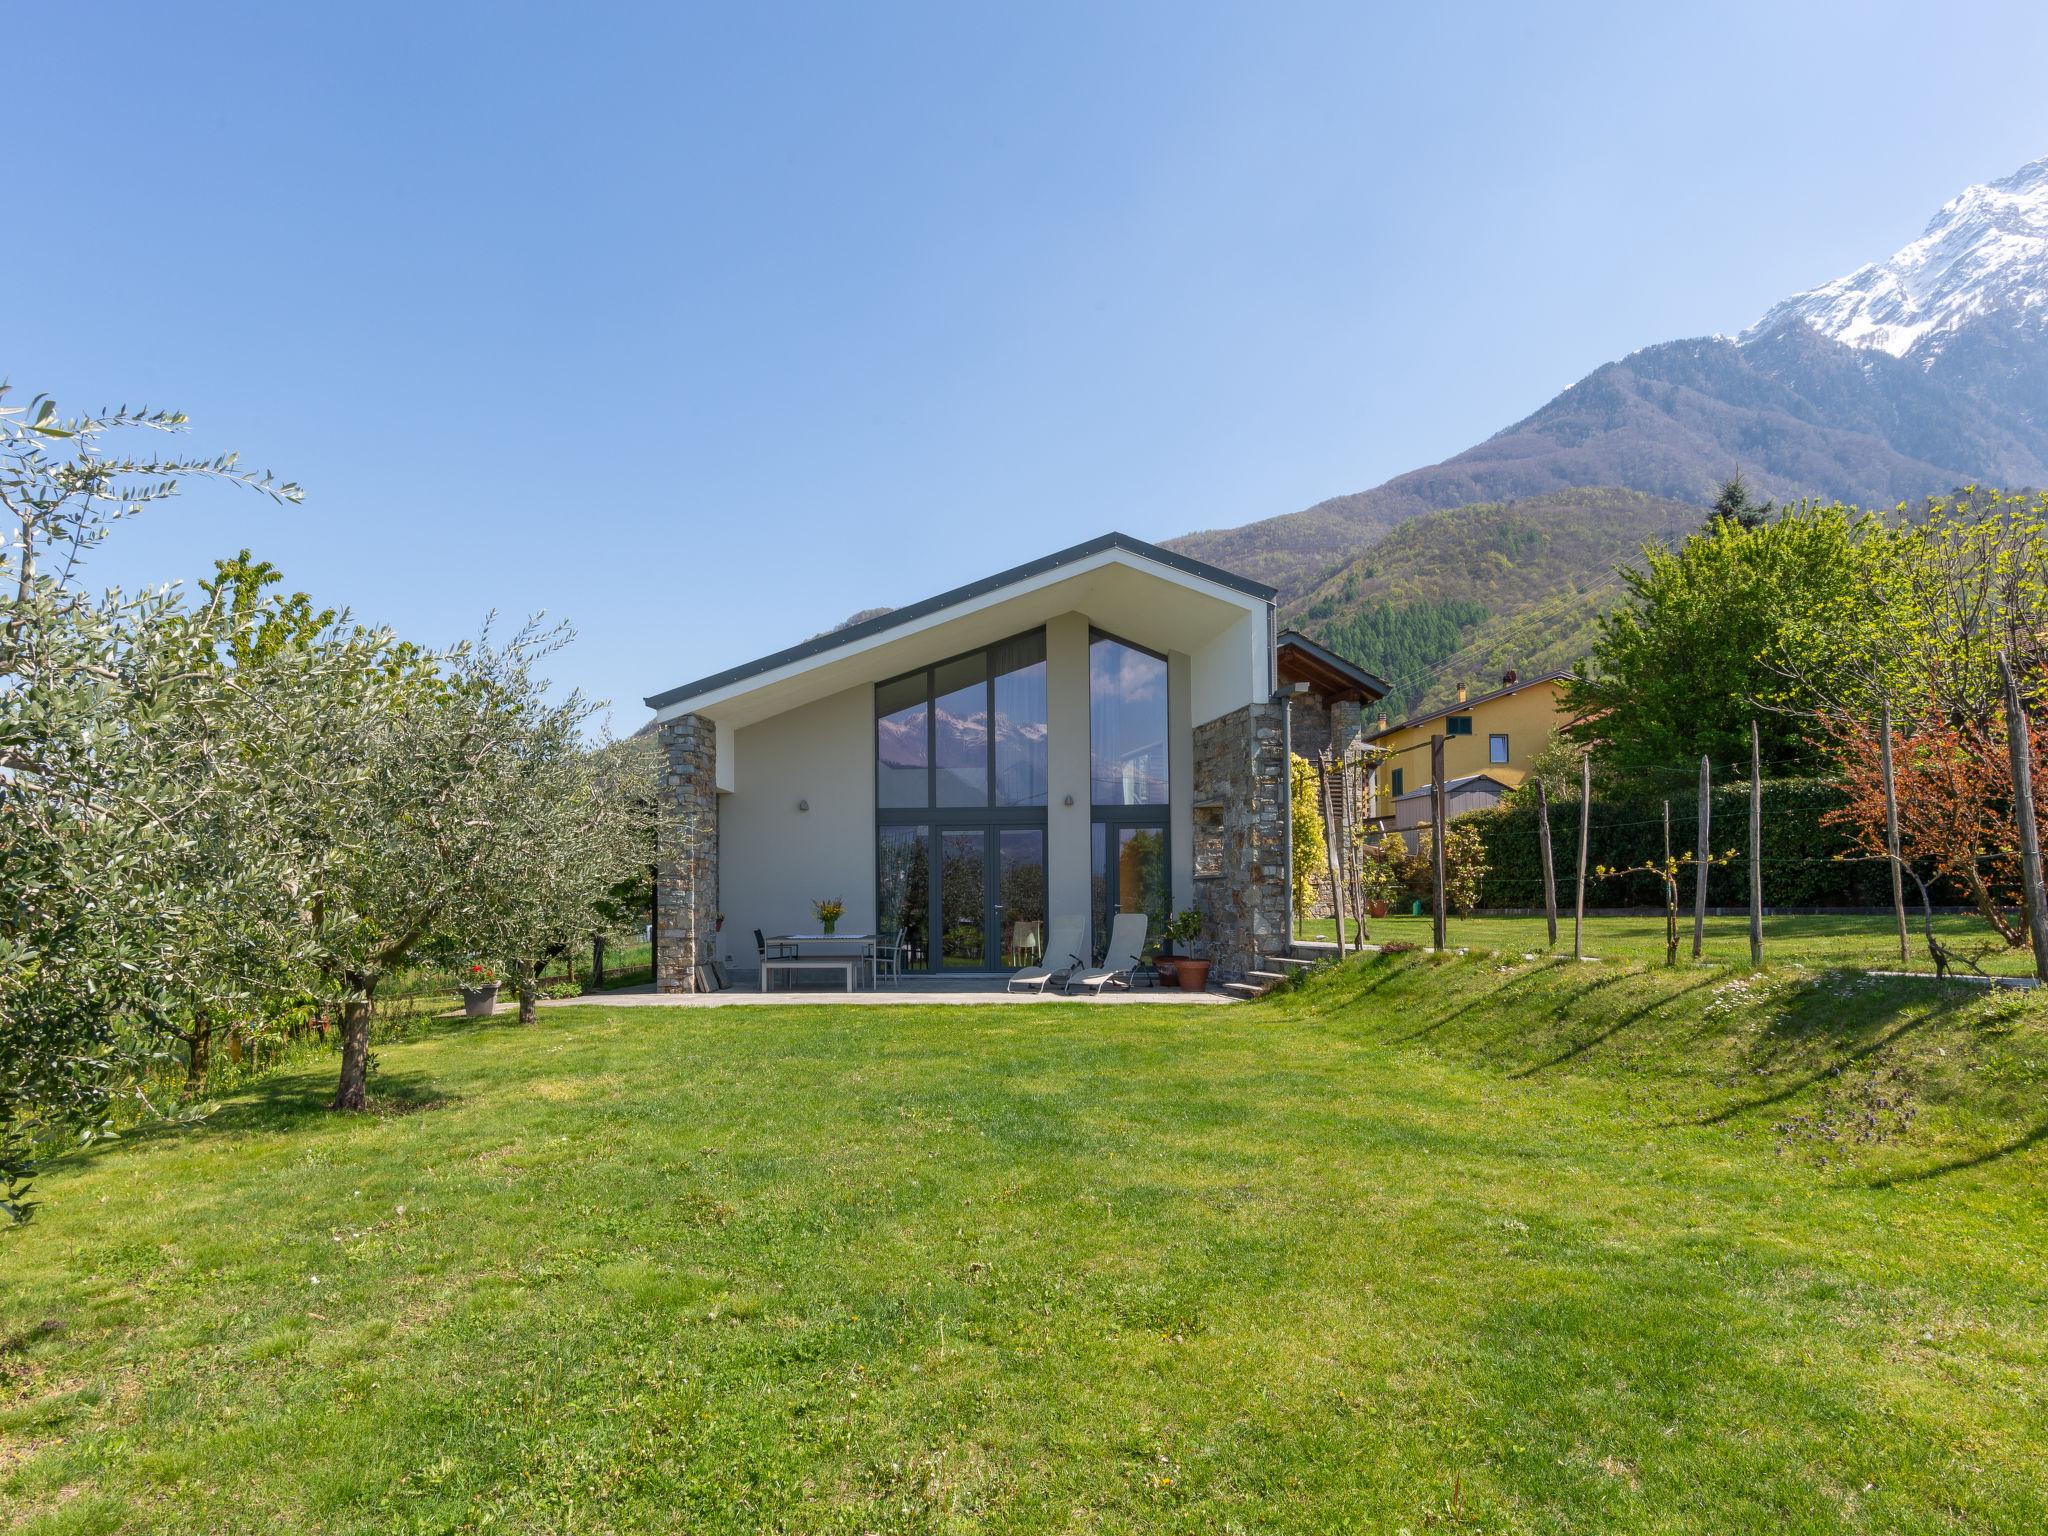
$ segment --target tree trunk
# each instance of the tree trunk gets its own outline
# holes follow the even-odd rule
[[[212,1025],[204,1014],[194,1018],[192,1031],[186,1038],[188,1049],[188,1060],[185,1093],[193,1097],[203,1091],[204,1083],[210,1064]]]
[[[518,1022],[524,1026],[533,1025],[536,1021],[537,984],[532,977],[523,977],[517,985],[518,1007]]]
[[[330,1109],[343,1112],[361,1112],[368,1108],[367,1081],[372,1004],[367,986],[349,985],[344,1003],[341,1030],[342,1059],[338,1088]]]

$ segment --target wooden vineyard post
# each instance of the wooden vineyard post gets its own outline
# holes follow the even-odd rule
[[[1763,955],[1762,908],[1761,831],[1762,825],[1761,792],[1760,739],[1756,721],[1751,720],[1752,768],[1750,786],[1750,826],[1749,849],[1750,879],[1750,945],[1752,966],[1761,966]]]
[[[2036,976],[2048,982],[2048,889],[2044,889],[2043,863],[2031,783],[2031,732],[2026,707],[2008,657],[2001,651],[1999,659],[2008,719],[2008,741],[2014,789],[2013,800],[2020,855],[2021,876]]]
[[[1447,947],[1446,897],[1446,874],[1447,806],[1444,783],[1444,762],[1445,738],[1440,734],[1431,737],[1431,785],[1433,868],[1433,941],[1435,949],[1442,950]]]
[[[1541,861],[1544,902],[1547,922],[1549,947],[1555,948],[1558,938],[1558,917],[1547,792],[1543,781],[1539,778],[1536,785],[1539,816],[1538,832]]]
[[[1343,870],[1338,841],[1338,822],[1330,791],[1330,754],[1326,747],[1318,755],[1317,770],[1326,836],[1326,855],[1331,888],[1338,954],[1340,961],[1347,956],[1346,931],[1346,907]]]
[[[1664,886],[1667,924],[1666,940],[1667,948],[1666,966],[1675,965],[1678,943],[1677,915],[1678,891],[1676,876],[1672,868],[1670,802],[1668,798],[1663,801],[1663,824],[1664,858],[1662,869],[1662,882]]]
[[[1890,864],[1890,879],[1902,966],[1909,961],[1908,926],[1904,902],[1900,836],[1892,751],[1892,724],[1888,698],[1881,706],[1881,746],[1880,761],[1883,791],[1887,850]]]
[[[1706,911],[1708,877],[1711,865],[1710,819],[1711,813],[1711,783],[1709,758],[1703,754],[1701,759],[1698,807],[1696,889],[1695,893],[1692,956],[1696,960],[1702,958],[1704,920]]]
[[[1574,927],[1574,959],[1583,960],[1583,931],[1590,822],[1591,779],[1590,768],[1590,753],[1582,755],[1582,784],[1581,811],[1577,858],[1577,873]]]

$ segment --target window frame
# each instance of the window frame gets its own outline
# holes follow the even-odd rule
[[[1489,733],[1489,765],[1509,765],[1511,753],[1509,733],[1503,732]],[[1497,745],[1498,755],[1494,754]]]
[[[981,646],[940,658],[929,664],[877,681],[871,688],[871,765],[876,774],[873,796],[878,825],[928,824],[934,827],[991,824],[1046,825],[1048,805],[999,805],[996,801],[996,754],[994,653],[1000,648],[1045,632],[1042,625]],[[983,694],[984,730],[984,802],[974,805],[940,806],[937,802],[937,672],[953,663],[977,656],[984,658]],[[922,806],[884,806],[880,804],[880,692],[887,687],[919,676],[924,680],[926,723],[925,759],[926,799]]]
[[[1120,812],[1120,819],[1145,820],[1153,812],[1161,822],[1167,821],[1173,797],[1172,764],[1173,717],[1170,660],[1167,654],[1091,625],[1089,631],[1090,728],[1089,751],[1089,801],[1092,819],[1103,819],[1093,814],[1099,811]],[[1111,642],[1150,657],[1168,669],[1165,732],[1162,747],[1166,760],[1165,799],[1159,802],[1135,805],[1112,802],[1098,804],[1095,800],[1095,767],[1093,733],[1093,647],[1098,640]],[[1135,817],[1128,816],[1133,812],[1140,813]]]
[[[1474,733],[1474,718],[1471,713],[1446,715],[1445,736],[1471,737]]]

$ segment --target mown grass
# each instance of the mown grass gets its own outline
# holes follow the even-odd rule
[[[555,1009],[531,1030],[491,1021],[380,1049],[378,1116],[328,1117],[326,1062],[271,1077],[200,1125],[135,1136],[47,1175],[39,1223],[0,1241],[0,1515],[29,1531],[1505,1531],[2036,1532],[2048,1523],[2048,1281],[2042,1273],[2048,1026],[2032,997],[1790,969],[1754,976],[1524,960],[1511,955],[1372,957],[1259,1004],[1230,1008]]]
[[[1887,914],[1770,915],[1764,922],[1766,964],[1898,969],[1932,974],[1919,916],[1912,916],[1907,962],[1901,966],[1895,921]],[[1585,953],[1604,959],[1662,965],[1665,953],[1665,918],[1660,910],[1622,916],[1593,916],[1586,919]],[[1543,917],[1452,916],[1447,919],[1450,946],[1539,952],[1547,946],[1547,927]],[[1750,967],[1748,917],[1732,915],[1705,919],[1702,962],[1708,965]],[[1991,932],[1978,918],[1949,913],[1936,919],[1936,930],[1944,943],[1971,953],[1990,949]],[[1395,940],[1428,945],[1433,926],[1428,915],[1416,916],[1403,912],[1367,922],[1371,942]],[[1988,974],[2031,975],[2033,966],[2028,952],[1999,949],[1984,956],[1981,967]],[[1329,942],[1335,939],[1334,919],[1311,919],[1297,925],[1301,938]],[[1680,964],[1691,965],[1692,919],[1689,906],[1681,915]],[[1569,953],[1573,928],[1568,905],[1560,915],[1560,948]]]

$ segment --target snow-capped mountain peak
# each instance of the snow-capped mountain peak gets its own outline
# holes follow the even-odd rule
[[[2000,180],[1968,188],[1934,215],[1921,237],[1883,262],[1868,264],[1832,282],[1780,302],[1742,336],[1744,342],[1778,330],[1786,320],[1798,319],[1822,334],[1851,346],[1875,349],[1902,358],[1913,352],[1931,362],[1947,335],[1980,318],[2000,319],[2014,326],[2048,327],[2048,158],[2042,158]]]

